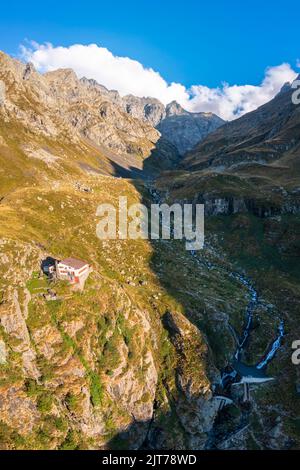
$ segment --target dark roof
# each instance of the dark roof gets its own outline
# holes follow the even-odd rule
[[[89,263],[86,262],[76,258],[70,257],[67,258],[62,260],[61,259],[60,263],[64,264],[77,270],[89,264]]]
[[[41,267],[42,269],[49,268],[51,266],[55,266],[56,259],[52,257],[48,256],[48,257],[42,260],[41,263]]]

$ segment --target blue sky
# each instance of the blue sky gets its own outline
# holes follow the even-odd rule
[[[1,6],[0,27],[0,48],[9,53],[16,54],[20,43],[24,42],[25,38],[42,43],[48,41],[56,45],[70,45],[74,43],[88,44],[93,42],[106,47],[115,54],[128,56],[156,69],[167,81],[177,81],[187,86],[196,83],[201,83],[210,87],[219,85],[222,81],[241,84],[245,83],[258,84],[262,79],[266,67],[288,61],[293,67],[300,56],[299,47],[299,24],[300,2],[292,0],[286,3],[257,0],[245,2],[236,1],[156,0],[123,1],[115,0],[79,2],[55,1],[3,2]]]

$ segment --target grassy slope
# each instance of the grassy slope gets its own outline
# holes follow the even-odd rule
[[[10,128],[1,126],[2,144],[0,148],[1,169],[0,238],[0,268],[1,316],[12,310],[11,293],[17,291],[20,305],[24,312],[27,288],[31,293],[26,322],[30,338],[30,346],[36,355],[35,363],[41,375],[37,384],[24,369],[22,363],[22,339],[15,333],[8,334],[1,328],[0,335],[6,346],[8,356],[6,365],[0,366],[0,384],[3,392],[9,399],[13,388],[23,404],[27,402],[33,411],[24,413],[25,426],[20,427],[8,410],[1,415],[1,448],[82,448],[102,446],[133,420],[126,407],[126,397],[118,403],[112,401],[109,388],[119,367],[123,368],[123,374],[132,369],[136,388],[139,381],[143,394],[135,405],[137,409],[154,400],[145,383],[147,364],[147,351],[152,353],[159,376],[156,393],[161,412],[162,424],[168,436],[171,418],[173,431],[173,445],[182,440],[183,431],[179,422],[166,400],[166,385],[176,398],[175,370],[181,360],[179,352],[175,350],[161,321],[161,317],[168,311],[182,313],[200,327],[204,333],[226,338],[226,347],[221,349],[216,338],[211,351],[207,351],[204,337],[186,350],[193,360],[185,371],[196,384],[205,383],[212,373],[211,364],[213,357],[217,365],[223,365],[232,348],[232,338],[222,326],[220,311],[229,312],[238,318],[246,303],[245,294],[241,287],[224,279],[221,272],[212,276],[204,268],[191,264],[190,258],[181,245],[171,243],[152,245],[147,241],[99,241],[96,236],[96,208],[100,202],[116,203],[119,196],[126,195],[129,203],[138,201],[146,195],[142,185],[122,179],[85,172],[79,162],[95,168],[106,161],[83,143],[77,148],[62,141],[55,142],[27,133],[16,125]],[[59,257],[72,255],[88,260],[95,268],[83,293],[73,293],[64,283],[53,286],[62,300],[49,303],[40,295],[47,286],[44,281],[34,280],[41,258],[48,255]],[[81,421],[87,405],[81,387],[88,389],[90,411],[103,425],[103,429],[95,438],[87,437],[74,422],[74,416]],[[22,148],[29,142],[38,149],[42,148],[61,159],[53,166],[27,156]],[[76,180],[93,189],[90,193],[79,192],[75,186]],[[144,320],[138,312],[145,312],[151,324],[150,332],[145,332]],[[47,345],[53,349],[53,356],[48,359],[44,352]],[[66,331],[77,323],[80,328],[72,335]],[[33,425],[29,427],[30,415],[34,416]],[[118,446],[129,445],[116,439]],[[124,343],[128,351],[124,359]],[[79,369],[78,377],[71,371]],[[220,317],[215,326],[214,317]],[[111,171],[108,165],[104,172]]]
[[[17,387],[19,397],[30,401],[36,419],[30,432],[18,427],[9,413],[2,415],[1,446],[5,448],[66,448],[103,446],[132,420],[125,403],[112,402],[108,388],[116,370],[122,365],[124,343],[128,349],[123,373],[132,368],[135,378],[143,386],[146,359],[140,362],[148,350],[152,352],[159,375],[156,396],[162,412],[162,423],[167,433],[171,421],[174,431],[172,445],[182,441],[182,429],[166,398],[166,387],[176,396],[175,372],[181,359],[162,324],[161,317],[168,311],[180,312],[202,330],[202,341],[189,348],[192,367],[185,372],[196,382],[205,381],[215,373],[212,363],[221,368],[230,356],[234,346],[227,325],[228,321],[238,330],[241,326],[247,299],[244,289],[220,271],[211,271],[194,263],[179,243],[160,243],[153,245],[146,241],[100,242],[95,235],[97,205],[102,202],[116,202],[119,195],[126,195],[131,203],[147,196],[141,184],[102,175],[114,172],[105,156],[84,142],[76,146],[64,141],[52,141],[27,132],[16,124],[10,127],[2,122],[0,146],[0,239],[6,242],[1,245],[0,280],[1,313],[8,307],[5,303],[12,288],[18,291],[21,307],[25,302],[26,286],[33,290],[32,276],[39,268],[39,258],[48,255],[62,257],[70,255],[78,256],[92,263],[94,270],[83,294],[73,293],[64,284],[55,287],[64,300],[56,303],[48,303],[33,291],[26,320],[32,348],[37,354],[36,362],[41,374],[41,384],[34,384],[23,370],[19,340],[14,334],[7,335],[2,327],[0,334],[8,349],[8,364],[0,366],[1,386],[7,397],[12,387]],[[217,248],[229,254],[223,261],[227,266],[235,262],[237,269],[246,269],[256,280],[264,297],[275,304],[280,312],[284,309],[288,332],[297,331],[296,310],[298,295],[296,256],[298,217],[288,219],[289,228],[287,237],[282,233],[276,235],[282,241],[281,245],[266,240],[266,228],[263,222],[247,216],[213,218],[206,227],[214,242],[219,233]],[[270,399],[284,408],[288,418],[283,422],[295,434],[292,424],[294,405],[294,371],[289,364],[289,336],[286,340],[284,354],[277,357],[271,368],[282,377],[275,395],[271,386],[260,392],[259,406],[263,409]],[[235,176],[198,179],[197,175],[190,180],[183,174],[184,181],[190,188],[205,184],[207,190],[240,194],[242,182]],[[81,387],[87,387],[93,412],[104,425],[103,431],[93,438],[87,437],[74,422],[74,417],[81,418],[85,407]],[[278,313],[273,318],[263,309],[260,313],[263,322],[254,344],[263,353],[278,321]],[[58,165],[48,166],[45,162],[25,156],[23,148],[25,142],[59,156]],[[50,360],[46,358],[41,333],[43,327],[51,327],[48,342],[57,336],[57,341],[53,343],[54,355]],[[248,197],[257,193],[257,178],[254,174],[254,180],[244,179],[242,189]],[[143,323],[136,312],[148,312],[152,334],[145,334]],[[83,193],[75,189],[76,180],[91,187],[93,193]],[[72,337],[66,331],[72,322],[84,323]],[[146,392],[139,399],[142,405],[155,399]],[[174,192],[176,200],[186,194],[180,185]],[[216,252],[208,250],[201,254],[205,259],[215,258]],[[76,377],[69,372],[77,367],[84,374]],[[83,168],[95,169],[99,175],[86,172]],[[265,179],[260,179],[262,188],[266,188]],[[211,348],[206,352],[205,338]],[[201,352],[199,357],[194,355],[197,349]],[[119,446],[127,444],[117,440]],[[277,248],[283,245],[283,253]]]

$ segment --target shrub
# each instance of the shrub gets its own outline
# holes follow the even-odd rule
[[[77,437],[75,432],[70,430],[67,435],[63,443],[61,444],[60,449],[63,450],[76,450],[78,447],[77,441]]]
[[[52,395],[45,393],[44,393],[40,395],[37,401],[37,405],[38,409],[41,413],[46,413],[50,412],[53,403],[53,399]]]
[[[90,376],[90,389],[91,399],[93,406],[97,406],[102,403],[101,402],[103,397],[103,388],[99,377],[96,373],[91,371],[89,374]]]
[[[57,430],[62,431],[60,432],[65,432],[67,429],[68,425],[65,419],[64,419],[60,417],[55,417],[54,424]]]
[[[66,395],[66,399],[65,399],[67,406],[70,411],[75,411],[78,404],[78,400],[77,396],[70,392]]]

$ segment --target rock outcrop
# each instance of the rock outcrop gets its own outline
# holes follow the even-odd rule
[[[4,104],[5,98],[5,84],[4,82],[0,80],[0,106]]]
[[[165,118],[166,112],[164,105],[158,100],[154,98],[142,98],[136,97],[132,95],[127,95],[122,98],[123,107],[125,111],[138,119],[148,121],[153,127],[157,127],[160,122]]]

